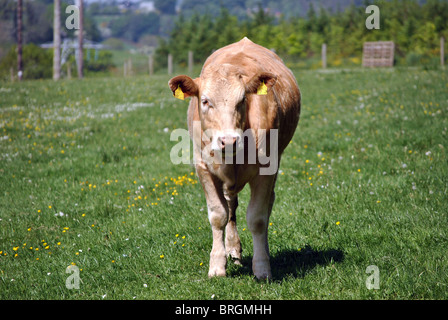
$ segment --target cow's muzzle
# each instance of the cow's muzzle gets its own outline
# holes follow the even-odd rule
[[[241,135],[236,132],[229,133],[224,134],[220,133],[215,136],[212,142],[212,146],[211,150],[214,154],[216,152],[221,153],[221,156],[224,157],[234,156],[238,152],[241,147]]]

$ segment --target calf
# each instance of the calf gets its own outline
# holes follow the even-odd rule
[[[188,126],[194,147],[194,160],[197,174],[204,190],[213,237],[213,246],[210,254],[209,277],[226,275],[226,263],[229,256],[237,263],[241,263],[241,245],[236,226],[236,211],[238,204],[238,193],[249,183],[251,194],[246,216],[248,228],[252,234],[253,242],[253,273],[259,279],[271,278],[267,229],[275,195],[274,189],[281,155],[293,136],[299,120],[301,101],[301,94],[296,81],[292,73],[275,53],[245,38],[240,41],[217,50],[207,59],[198,78],[193,79],[185,75],[180,75],[171,79],[168,84],[175,97],[182,99],[191,97],[188,112]]]

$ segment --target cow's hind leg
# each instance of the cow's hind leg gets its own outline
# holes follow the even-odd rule
[[[241,264],[241,252],[242,252],[240,239],[238,233],[236,223],[236,210],[238,206],[238,198],[235,194],[231,199],[227,201],[229,210],[229,219],[226,228],[225,244],[227,256],[232,258],[235,264]]]
[[[251,192],[251,197],[247,212],[247,219],[248,227],[252,234],[253,242],[253,256],[252,267],[254,275],[259,279],[263,279],[272,278],[269,257],[268,234],[268,230],[269,218],[275,196],[273,191],[276,179],[276,175],[260,175],[250,182]]]

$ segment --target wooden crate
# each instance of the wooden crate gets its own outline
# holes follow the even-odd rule
[[[363,48],[363,54],[362,65],[365,67],[393,67],[394,57],[394,41],[379,41],[377,42],[365,42]]]

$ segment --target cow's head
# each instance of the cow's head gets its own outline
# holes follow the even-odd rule
[[[242,134],[245,127],[247,104],[253,94],[265,95],[275,83],[277,78],[274,74],[265,72],[256,74],[250,78],[238,67],[228,64],[211,65],[204,69],[199,78],[193,79],[185,75],[180,75],[173,78],[169,81],[169,86],[175,97],[182,99],[189,97],[197,97],[198,105],[198,111],[201,121],[202,130],[208,135],[212,144],[210,148],[214,151],[228,150],[229,145],[235,153],[242,145]]]

